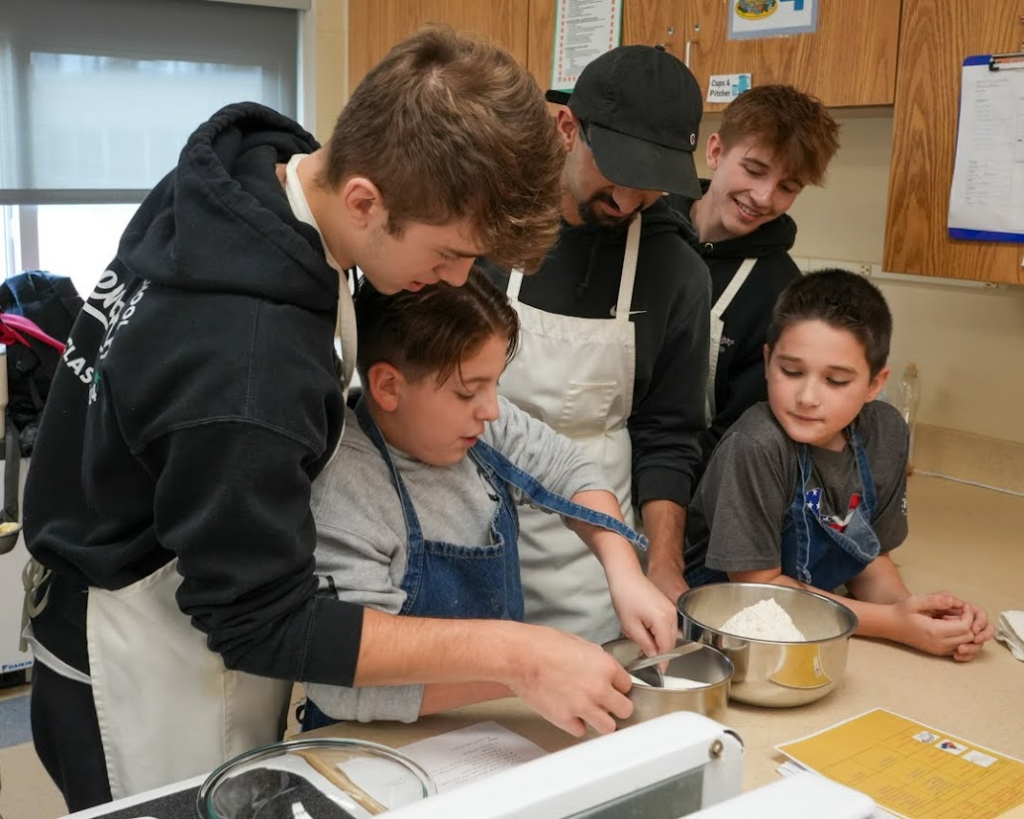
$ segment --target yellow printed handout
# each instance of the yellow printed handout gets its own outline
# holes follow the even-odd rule
[[[777,750],[804,766],[866,794],[893,815],[907,819],[994,819],[1024,806],[1024,762],[882,709],[875,709],[807,737],[777,746]]]

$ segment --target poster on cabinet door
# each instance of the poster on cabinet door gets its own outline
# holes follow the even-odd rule
[[[729,15],[728,39],[752,39],[799,34],[812,33],[817,30],[818,0],[727,0]]]
[[[555,23],[555,38],[551,88],[560,91],[571,91],[584,67],[597,57],[619,45],[621,36],[622,0],[558,0]]]

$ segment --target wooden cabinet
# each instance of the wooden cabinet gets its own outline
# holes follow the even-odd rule
[[[681,59],[687,60],[705,94],[711,74],[751,73],[753,84],[788,83],[816,96],[831,107],[893,104],[900,20],[900,0],[819,0],[818,31],[810,34],[752,40],[728,40],[729,0],[623,0],[623,44],[660,44]],[[543,85],[550,82],[556,0],[530,0],[529,68]],[[723,105],[705,104],[705,110],[720,110]]]
[[[1022,284],[1022,245],[950,241],[946,227],[956,136],[961,64],[967,55],[1019,50],[1024,39],[1024,0],[819,0],[818,31],[812,34],[756,40],[727,40],[727,29],[731,0],[623,0],[623,43],[660,44],[689,63],[704,91],[712,74],[751,72],[754,84],[787,82],[819,97],[829,107],[893,104],[893,143],[883,265],[887,271]],[[440,21],[487,36],[506,47],[532,71],[542,89],[549,88],[557,0],[349,0],[349,74],[352,88],[394,43],[429,21]]]
[[[782,82],[819,97],[829,107],[893,104],[900,19],[900,0],[818,0],[818,25],[815,33],[759,39],[728,40],[728,26],[733,0],[624,0],[623,43],[664,43],[668,50],[687,61],[705,94],[711,74],[751,73],[754,86]],[[706,110],[721,110],[722,104],[705,104]]]
[[[543,91],[551,87],[554,45],[555,20],[557,4],[556,0],[529,0],[528,51],[527,66]]]
[[[689,57],[690,65],[705,92],[711,74],[750,72],[754,84],[785,82],[820,97],[825,104],[833,107],[893,104],[900,19],[900,0],[819,0],[818,30],[811,34],[753,40],[729,40],[727,36],[731,0],[623,0],[623,43],[661,44],[681,59]],[[349,0],[349,75],[352,88],[387,51],[389,47],[427,22],[440,21],[488,36],[504,46],[527,65],[544,90],[550,83],[557,0]],[[708,104],[706,110],[717,110],[724,106]]]
[[[728,19],[732,4],[721,0],[698,0],[688,4],[694,16],[687,34],[692,39],[689,65],[704,89],[711,74],[751,73],[753,85],[785,82],[817,97],[828,107],[858,106],[892,104],[894,98],[900,18],[900,3],[896,0],[819,0],[817,32],[807,34],[751,40],[728,40]],[[725,106],[707,106],[717,109]]]
[[[349,0],[349,87],[350,92],[373,66],[384,56],[393,45],[427,23],[444,22],[460,30],[477,33],[494,41],[508,50],[523,64],[527,64],[530,0]]]
[[[1024,246],[1001,243],[957,241],[948,238],[947,221],[956,142],[962,61],[969,55],[1016,51],[1022,46],[1024,5],[1023,0],[973,0],[969,3],[903,0],[903,25],[900,49],[900,69],[895,98],[893,143],[883,266],[888,271],[1009,283],[1024,283],[1020,262]]]

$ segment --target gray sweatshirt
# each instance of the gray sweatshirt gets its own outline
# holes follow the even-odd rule
[[[362,430],[354,413],[348,410],[341,450],[313,484],[311,503],[317,527],[316,574],[332,578],[339,598],[397,615],[407,596],[400,586],[406,569],[406,528],[398,495],[382,456]],[[426,539],[476,546],[491,543],[490,526],[497,504],[489,484],[468,456],[454,466],[432,467],[389,446],[389,452],[404,481]],[[499,418],[487,426],[481,439],[555,493],[569,499],[579,491],[599,489],[611,491],[600,470],[571,441],[501,397]],[[423,692],[423,685],[385,686],[355,688],[305,683],[307,695],[325,713],[337,719],[367,721],[384,719],[412,722],[418,718]],[[519,505],[530,502],[517,488],[509,487]]]

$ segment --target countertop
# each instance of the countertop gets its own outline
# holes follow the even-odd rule
[[[1007,755],[1024,759],[1024,662],[1016,661],[1003,644],[991,641],[973,662],[962,664],[882,641],[853,638],[845,679],[835,690],[820,701],[792,709],[770,709],[731,704],[722,722],[739,732],[745,744],[744,789],[749,789],[776,781],[782,757],[773,750],[775,745],[813,732],[878,706]],[[919,592],[947,590],[985,609],[993,621],[1003,609],[1024,609],[1024,498],[935,478],[914,475],[909,482],[908,502],[912,535],[905,544],[892,553],[911,591]],[[552,752],[579,741],[544,721],[515,698],[462,708],[425,718],[412,725],[389,723],[343,723],[305,736],[340,736],[367,739],[396,747],[480,721],[494,720]]]

